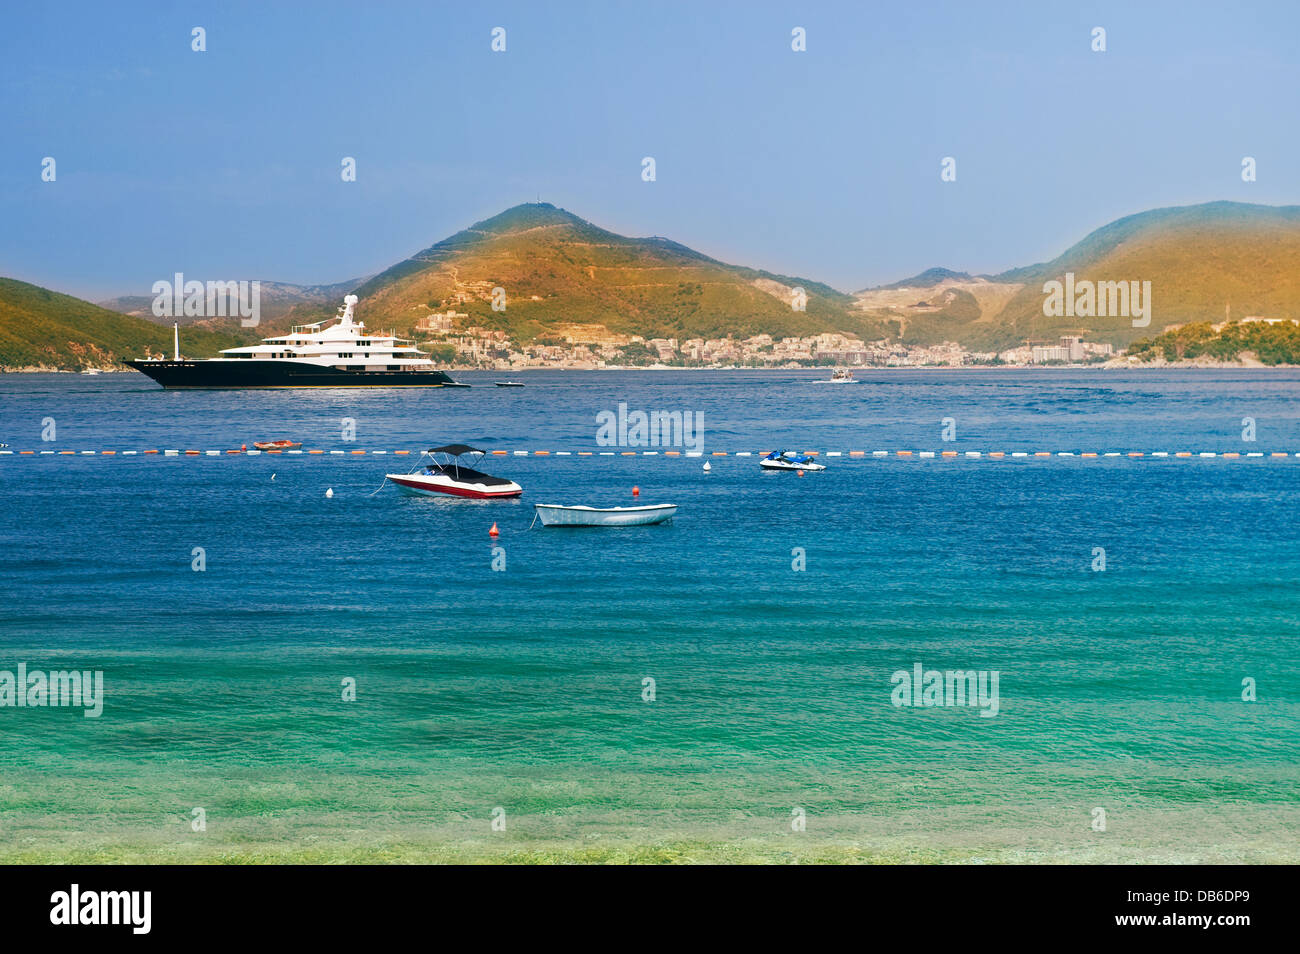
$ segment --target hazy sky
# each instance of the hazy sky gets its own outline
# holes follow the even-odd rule
[[[182,270],[189,278],[334,282],[377,271],[473,222],[539,196],[620,234],[667,236],[721,259],[828,282],[845,291],[899,279],[933,265],[985,272],[1046,260],[1108,220],[1147,208],[1222,199],[1293,205],[1300,171],[1300,3],[866,3],[546,2],[521,3],[32,3],[7,5],[0,36],[0,273],[89,298],[148,291],[154,281]],[[1257,158],[1258,182],[1241,181],[1242,156]],[[940,182],[940,162],[957,159],[957,182]],[[344,156],[357,159],[357,182],[339,177]],[[792,28],[806,29],[807,52],[791,51]],[[1107,29],[1105,54],[1090,50],[1095,26]],[[491,51],[491,30],[506,28],[506,52]],[[206,28],[206,53],[190,50],[195,26]],[[656,182],[641,181],[644,156],[656,158]],[[40,179],[46,156],[56,159],[56,182]]]

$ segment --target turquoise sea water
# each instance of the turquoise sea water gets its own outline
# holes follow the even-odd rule
[[[0,857],[6,860],[487,859],[1295,860],[1300,853],[1300,528],[1300,458],[1015,458],[1011,451],[1300,452],[1300,375],[1294,372],[878,372],[847,388],[811,385],[818,373],[674,372],[530,373],[522,390],[164,393],[138,375],[0,377],[0,439],[16,450],[223,449],[288,435],[324,450],[416,448],[458,439],[505,450],[570,450],[575,456],[490,456],[485,467],[525,486],[522,502],[408,498],[380,481],[407,458],[366,456],[0,456],[0,669],[103,669],[107,699],[98,720],[71,709],[0,708]],[[700,413],[706,451],[842,450],[823,474],[761,474],[756,458],[696,457],[595,456],[598,412],[630,408]],[[971,707],[895,707],[891,674],[923,668],[999,671],[999,714],[988,719]],[[642,502],[679,504],[672,525],[611,531],[528,529],[534,502],[630,504],[635,484]],[[876,450],[1006,451],[1003,459],[870,457]],[[1258,440],[1242,441],[1242,418],[1254,418]],[[941,441],[942,419],[954,418],[956,441]],[[342,441],[342,418],[355,419],[356,441]],[[343,679],[356,679],[357,700],[342,701]],[[207,831],[192,831],[193,809],[205,810]],[[493,545],[505,550],[505,571],[492,570]],[[206,571],[192,570],[193,548],[204,548]],[[1256,682],[1258,701],[1241,700],[1246,678]]]

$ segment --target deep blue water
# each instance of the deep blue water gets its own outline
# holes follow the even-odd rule
[[[16,450],[221,449],[287,435],[323,450],[416,448],[456,440],[502,450],[570,450],[575,456],[490,456],[484,466],[525,486],[521,502],[407,498],[381,480],[414,459],[367,455],[0,456],[0,668],[101,668],[108,687],[103,717],[89,720],[69,710],[0,709],[0,815],[36,854],[70,839],[118,857],[124,845],[182,852],[190,806],[207,806],[215,842],[228,848],[434,841],[488,847],[488,810],[505,806],[512,838],[570,845],[687,840],[788,839],[792,805],[809,812],[808,837],[896,852],[916,845],[961,853],[1038,852],[1048,857],[1254,860],[1295,856],[1300,745],[1299,373],[1183,371],[878,372],[847,388],[809,384],[818,373],[638,372],[522,374],[528,388],[393,392],[163,392],[138,375],[0,377],[0,438]],[[618,406],[702,413],[710,474],[699,457],[596,456],[596,414]],[[1000,709],[894,707],[891,673],[923,667],[1000,672]],[[630,504],[634,485],[642,502],[680,505],[672,525],[611,531],[528,529],[534,502]],[[872,450],[1289,453],[1289,458],[872,458]],[[779,447],[843,452],[823,474],[768,474],[735,453]],[[1097,806],[1112,818],[1106,834],[1089,827]],[[357,679],[357,701],[340,700],[342,678]],[[956,441],[941,440],[942,419],[955,419]],[[1256,681],[1257,701],[1242,701],[1243,678]],[[355,419],[356,441],[342,441],[342,419]],[[1242,441],[1244,417],[1254,418],[1257,441]],[[492,570],[493,546],[505,550],[506,570]],[[644,678],[655,679],[656,701],[642,701]],[[206,570],[191,569],[194,547],[204,549]],[[58,440],[40,441],[50,417]]]

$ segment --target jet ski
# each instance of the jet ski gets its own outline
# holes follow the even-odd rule
[[[808,471],[821,471],[826,469],[825,465],[819,463],[811,456],[794,452],[782,451],[773,451],[760,461],[760,467],[771,470]]]

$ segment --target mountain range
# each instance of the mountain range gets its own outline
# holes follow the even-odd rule
[[[362,278],[322,285],[301,285],[271,281],[260,281],[261,319],[269,321],[280,319],[305,306],[316,306],[338,300],[362,284],[367,279]],[[152,309],[153,295],[131,295],[118,297],[98,302],[100,307],[154,321]],[[205,323],[208,319],[185,316],[156,319],[170,325],[174,321],[182,325]]]
[[[905,280],[848,294],[809,278],[775,273],[723,262],[664,237],[634,238],[618,235],[548,203],[522,204],[473,225],[368,278],[313,286],[262,282],[262,327],[244,330],[235,320],[205,319],[185,334],[185,352],[198,356],[333,314],[345,292],[362,297],[361,315],[370,327],[395,328],[406,335],[430,311],[452,310],[466,316],[457,324],[504,331],[519,344],[556,339],[574,331],[650,337],[801,336],[831,331],[921,345],[951,340],[975,350],[997,350],[1071,333],[1121,346],[1156,334],[1167,325],[1245,316],[1300,317],[1300,208],[1216,202],[1141,212],[1100,227],[1050,261],[985,276],[936,267]],[[145,343],[165,348],[169,335],[153,323],[150,295],[114,299],[99,306],[7,278],[0,281],[0,367],[79,367],[136,356]],[[1148,327],[1134,328],[1129,317],[1049,317],[1044,314],[1044,283],[1068,272],[1079,281],[1151,281],[1152,319]],[[804,309],[790,307],[801,289]]]

